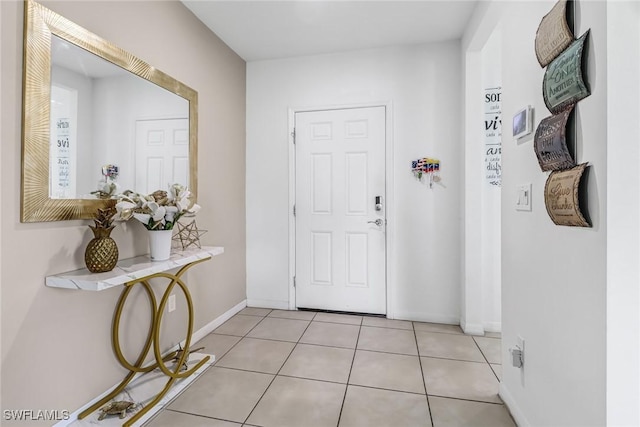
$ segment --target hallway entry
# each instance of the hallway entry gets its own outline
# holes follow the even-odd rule
[[[354,312],[386,314],[386,244],[385,167],[385,106],[295,113],[295,235],[295,294],[297,307]]]

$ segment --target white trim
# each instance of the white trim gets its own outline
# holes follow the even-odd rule
[[[247,300],[244,300],[239,303],[215,319],[192,334],[192,342],[196,343],[232,317],[247,306]],[[180,345],[184,344],[183,340]]]
[[[293,206],[295,202],[295,146],[292,139],[291,134],[295,128],[295,114],[305,112],[379,107],[385,107],[385,154],[386,186],[385,190],[386,204],[386,218],[387,222],[386,233],[386,314],[388,318],[395,319],[395,309],[393,297],[395,289],[395,281],[396,261],[394,256],[395,252],[395,216],[394,167],[393,120],[393,106],[391,101],[384,102],[373,102],[338,105],[333,105],[309,107],[289,107],[288,112],[289,154],[289,277],[289,302],[283,309],[296,310],[295,291],[293,280],[295,273],[295,218],[293,214]],[[249,300],[249,305],[254,306],[253,300]],[[269,305],[263,306],[269,308],[275,308]]]
[[[393,319],[432,323],[454,325],[459,325],[460,323],[458,317],[445,315],[437,315],[421,312],[396,311]],[[388,316],[386,317],[392,318]]]
[[[467,323],[464,318],[460,317],[460,326],[464,333],[468,335],[483,336],[485,335],[485,330],[483,325],[478,323]]]
[[[289,310],[289,305],[290,307],[289,301],[270,300],[258,299],[247,299],[247,306],[251,307],[262,308],[278,309],[283,310]]]
[[[522,411],[516,403],[513,397],[508,390],[503,382],[500,382],[499,393],[500,398],[504,401],[505,405],[516,423],[518,427],[527,427],[531,426],[531,425],[524,415]]]
[[[194,344],[203,338],[247,306],[247,299],[239,303],[191,335]],[[66,427],[78,422],[78,415],[87,408],[97,402],[113,390],[121,382],[118,382],[104,392],[70,414],[69,419],[60,421],[53,426],[56,427]],[[169,401],[196,378],[196,374],[184,380],[183,387],[169,392],[163,401]],[[141,425],[152,417],[158,411],[164,407],[159,404],[154,408],[134,425]],[[176,345],[167,352],[176,351],[180,346]],[[134,378],[131,383],[144,374],[139,372]],[[215,361],[215,357],[211,357],[211,362],[207,365],[211,366]],[[179,343],[182,347],[186,340]]]
[[[287,309],[292,310],[296,310],[296,295],[294,283],[294,277],[296,273],[295,254],[295,240],[296,242],[295,228],[296,222],[293,213],[293,208],[295,204],[296,171],[295,164],[296,154],[293,133],[295,130],[295,116],[296,110],[289,108],[288,111],[289,157],[288,161],[289,167],[289,230],[289,299]]]
[[[484,328],[485,332],[496,332],[501,333],[502,329],[501,322],[485,322],[484,324]]]

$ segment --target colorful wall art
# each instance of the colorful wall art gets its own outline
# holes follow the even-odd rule
[[[429,184],[431,188],[434,182],[440,182],[440,160],[432,158],[420,158],[422,159],[413,160],[411,163],[411,169],[413,174],[416,179],[421,180],[425,176],[428,178]]]

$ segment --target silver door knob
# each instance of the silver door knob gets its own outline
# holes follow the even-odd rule
[[[372,223],[378,226],[382,226],[384,223],[385,222],[381,219],[379,218],[374,221],[369,221],[366,223]]]

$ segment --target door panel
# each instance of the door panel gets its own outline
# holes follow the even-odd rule
[[[189,185],[189,152],[188,119],[160,119],[156,120],[136,120],[136,165],[137,163],[135,189],[143,194],[147,194],[159,189],[165,191],[170,184],[177,183],[187,186]]]
[[[296,113],[296,303],[298,307],[385,314],[386,310],[386,263],[385,210],[375,211],[375,196],[385,197],[385,107],[364,108]],[[381,218],[382,226],[370,223]]]

